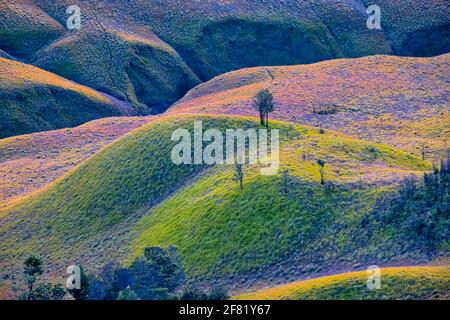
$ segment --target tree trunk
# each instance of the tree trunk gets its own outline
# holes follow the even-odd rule
[[[33,289],[33,284],[29,285],[29,290],[27,300],[31,300],[31,296]]]
[[[266,127],[268,130],[269,126],[269,113],[266,113]]]
[[[260,111],[260,121],[262,126],[266,125],[265,124],[264,113]]]

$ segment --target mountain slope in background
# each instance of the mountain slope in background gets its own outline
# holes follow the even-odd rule
[[[119,99],[130,102],[139,113],[160,113],[198,83],[225,72],[252,66],[301,64],[342,57],[357,57],[374,54],[391,53],[413,55],[433,55],[449,52],[448,38],[449,8],[445,0],[432,1],[382,1],[383,30],[368,30],[366,8],[371,2],[358,0],[332,1],[267,0],[263,2],[251,0],[215,1],[150,1],[134,0],[98,1],[88,0],[79,2],[82,14],[82,30],[66,30],[67,8],[74,3],[68,0],[23,0],[19,2],[8,0],[0,4],[0,50],[80,83],[110,94]]]
[[[423,146],[427,149],[426,157],[437,158],[445,156],[445,144],[450,138],[450,130],[448,126],[450,119],[449,88],[450,81],[450,54],[430,58],[404,58],[388,56],[376,56],[357,59],[340,59],[308,65],[281,67],[260,67],[240,70],[219,76],[191,90],[187,95],[168,110],[169,113],[231,114],[258,116],[251,102],[258,90],[268,88],[274,95],[275,111],[270,115],[276,119],[342,131],[358,138],[376,142],[382,142],[419,155]]]
[[[119,115],[132,115],[135,111],[131,106],[113,97],[90,88],[73,82],[51,73],[30,65],[8,59],[0,58],[0,138],[38,131],[50,130],[60,128],[74,126],[98,118]]]

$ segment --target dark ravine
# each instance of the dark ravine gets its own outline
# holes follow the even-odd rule
[[[426,57],[444,54],[450,51],[450,24],[443,25],[419,30],[409,33],[401,47],[395,51],[396,54],[404,56],[421,56]]]

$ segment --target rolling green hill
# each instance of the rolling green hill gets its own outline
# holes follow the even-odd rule
[[[110,96],[73,82],[51,73],[30,65],[0,57],[0,138],[27,133],[54,129],[77,125],[98,118],[119,115],[133,114],[134,110],[128,105]]]
[[[450,267],[446,266],[431,266],[427,267],[409,267],[387,268],[381,269],[381,288],[378,290],[368,290],[366,282],[370,273],[364,272],[354,272],[335,275],[292,283],[275,287],[242,294],[235,296],[234,299],[251,300],[316,300],[314,299],[323,300],[329,299],[340,300],[358,300],[362,299],[366,300],[370,299],[383,300],[396,300],[415,299],[424,300],[437,299],[448,300],[450,296]]]
[[[148,122],[153,117],[111,117],[95,120],[74,128],[40,132],[0,139],[0,176],[1,180],[0,189],[0,207],[6,206],[9,199],[19,196],[38,189],[55,180],[97,152],[104,146],[119,138],[130,131]]]
[[[126,267],[142,255],[146,247],[175,247],[187,277],[186,286],[211,287],[222,286],[244,299],[449,299],[450,205],[449,113],[448,91],[450,75],[450,8],[446,0],[380,0],[382,30],[368,29],[366,7],[375,3],[369,0],[185,0],[84,0],[75,4],[72,0],[0,0],[0,299],[11,296],[11,285],[23,280],[22,263],[30,253],[41,256],[45,264],[45,280],[59,282],[68,265],[79,263],[90,273],[99,272],[106,264],[119,263]],[[261,129],[252,100],[260,89],[268,89],[274,96],[274,110],[270,115],[270,129],[280,130],[280,167],[276,175],[261,175],[262,163],[243,166],[241,184],[235,177],[240,168],[233,165],[176,165],[171,158],[174,130],[184,128],[193,136],[194,121],[203,120],[203,130],[216,129],[225,134],[230,129]],[[417,267],[383,268],[381,290],[367,292],[365,285],[366,273],[362,271],[369,265]],[[78,3],[81,10],[81,29],[68,30],[66,8]],[[427,266],[444,261],[445,266]]]
[[[199,116],[177,115],[152,121],[117,140],[61,178],[40,190],[10,203],[6,208],[0,209],[2,267],[13,275],[15,267],[28,252],[40,253],[50,262],[49,271],[58,273],[67,261],[80,261],[92,271],[111,260],[118,259],[125,262],[142,253],[144,246],[173,244],[177,246],[188,275],[206,281],[218,280],[228,283],[243,275],[248,283],[270,276],[274,279],[316,273],[339,264],[350,264],[354,261],[416,259],[425,259],[436,252],[403,229],[402,224],[408,215],[388,223],[369,220],[373,225],[369,228],[366,221],[381,199],[391,193],[392,180],[430,170],[430,165],[413,156],[386,146],[353,139],[341,134],[274,121],[271,127],[280,129],[282,170],[289,169],[288,193],[284,195],[282,175],[260,176],[258,166],[245,166],[244,190],[233,180],[234,170],[232,166],[209,167],[205,165],[177,166],[170,161],[170,152],[175,143],[170,141],[173,130],[180,127],[192,130],[194,118],[204,120],[204,128],[257,128],[257,122],[251,118],[216,116]],[[318,158],[326,160],[326,186],[320,184],[317,162]]]
[[[96,20],[91,16],[91,21],[89,25],[77,32],[67,34],[38,52],[32,62],[42,68],[61,75],[67,78],[105,92],[132,104],[139,114],[154,114],[163,112],[169,105],[183,96],[187,90],[200,83],[198,78],[173,49],[144,27],[118,27],[112,23],[104,23]]]

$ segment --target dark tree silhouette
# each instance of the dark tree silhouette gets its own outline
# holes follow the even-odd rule
[[[266,125],[267,129],[268,128],[269,120],[269,112],[273,112],[274,108],[273,101],[273,96],[268,89],[263,89],[259,91],[258,91],[253,102],[254,107],[259,111],[261,125]]]
[[[42,275],[43,273],[42,259],[41,258],[37,256],[31,255],[26,258],[24,262],[24,270],[25,280],[27,285],[28,291],[27,299],[31,301],[34,284],[38,278],[38,277]]]
[[[319,166],[319,170],[321,181],[322,186],[324,183],[325,185],[325,174],[324,170],[326,162],[325,161],[325,160],[318,159],[317,162]]]
[[[240,185],[240,188],[243,189],[243,180],[244,176],[243,169],[243,165],[241,164],[236,164],[235,167],[235,181],[239,181]]]

